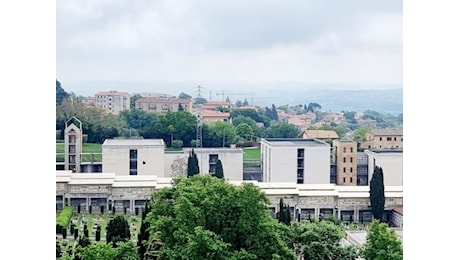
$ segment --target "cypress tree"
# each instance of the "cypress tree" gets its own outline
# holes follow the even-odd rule
[[[95,236],[95,240],[98,241],[100,241],[101,229],[101,228],[98,224],[97,226]]]
[[[222,164],[219,158],[216,163],[215,177],[223,179],[224,177],[223,169]]]
[[[280,199],[279,207],[280,207],[279,211],[276,215],[276,217],[278,220],[280,222],[286,225],[290,225],[291,220],[291,216],[289,208],[289,206],[286,207],[286,206],[283,201],[283,199]]]
[[[138,240],[137,244],[138,248],[138,252],[140,259],[141,260],[145,259],[144,258],[145,253],[147,249],[146,244],[149,240],[149,230],[150,224],[146,219],[147,214],[149,213],[151,209],[149,203],[149,201],[146,201],[145,207],[142,213],[142,220],[141,225],[138,236]]]
[[[371,181],[370,182],[370,198],[371,210],[374,218],[380,220],[381,222],[384,212],[385,201],[384,186],[383,171],[381,167],[377,166],[375,166]]]
[[[199,174],[200,169],[199,168],[199,164],[197,156],[194,151],[194,149],[192,149],[188,158],[187,171],[187,177],[191,177],[197,174]]]

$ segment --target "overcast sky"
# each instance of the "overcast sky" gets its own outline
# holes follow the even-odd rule
[[[402,57],[403,37],[402,0],[329,0],[325,1],[257,0],[248,1],[238,0],[220,1],[216,0],[184,1],[166,0],[162,1],[148,0],[66,0],[56,2],[57,76],[65,88],[96,80],[119,82],[188,83],[194,86],[206,84],[252,84],[256,88],[268,83],[281,85],[285,82],[307,83],[311,85],[334,84],[350,89],[359,87],[372,88],[394,86],[402,88]]]

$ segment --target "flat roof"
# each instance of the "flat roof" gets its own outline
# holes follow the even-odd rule
[[[264,141],[273,146],[325,146],[329,147],[330,145],[326,143],[316,139],[290,138],[263,138],[262,141]]]
[[[103,147],[112,146],[159,146],[164,147],[164,143],[163,139],[106,139],[103,144]]]
[[[402,155],[403,151],[404,150],[397,149],[399,150],[395,149],[390,149],[386,150],[369,150],[372,152],[380,154],[387,153],[401,153]]]

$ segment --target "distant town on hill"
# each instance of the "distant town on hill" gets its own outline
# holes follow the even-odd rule
[[[223,96],[228,96],[233,103],[237,100],[242,100],[247,99],[250,104],[263,107],[274,104],[277,106],[303,104],[312,102],[321,104],[323,111],[351,111],[362,112],[369,110],[396,115],[403,113],[403,91],[402,87],[397,85],[385,86],[362,86],[324,85],[300,83],[247,83],[233,82],[223,83],[205,82],[201,86],[201,91],[200,95],[210,101],[219,101],[223,100]],[[197,98],[198,93],[197,88],[199,84],[181,83],[165,83],[127,82],[97,81],[90,81],[77,84],[75,83],[68,83],[60,81],[68,92],[72,92],[79,96],[94,96],[97,92],[112,90],[123,91],[131,94],[140,92],[151,93],[163,93],[177,96],[182,92]]]

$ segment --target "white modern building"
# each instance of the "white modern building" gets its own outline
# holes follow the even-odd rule
[[[303,184],[330,184],[330,145],[324,142],[314,139],[288,138],[269,138],[261,140],[261,162],[263,182],[287,182]]]
[[[214,174],[217,160],[221,160],[224,176],[225,179],[231,181],[243,181],[243,150],[240,148],[192,148],[197,156],[201,173],[208,174]],[[184,148],[184,154],[188,157],[192,149],[190,148]]]
[[[102,146],[102,171],[105,172],[113,173],[118,176],[137,175],[145,176],[148,175],[164,176],[165,169],[164,160],[164,151],[165,145],[163,139],[106,139]]]
[[[384,186],[403,186],[403,150],[372,150],[374,151],[367,150],[363,151],[367,154],[368,158],[368,162],[369,184],[372,177],[375,165],[382,168],[383,172]]]

